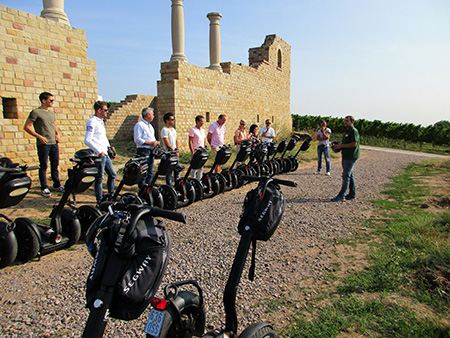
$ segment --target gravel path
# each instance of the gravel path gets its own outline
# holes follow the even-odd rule
[[[332,176],[313,175],[315,164],[311,163],[302,164],[297,172],[279,176],[298,182],[298,188],[282,187],[288,203],[283,219],[276,233],[269,242],[258,243],[255,282],[248,282],[245,271],[239,288],[238,311],[240,330],[253,321],[265,320],[279,328],[286,325],[293,310],[303,306],[310,296],[302,292],[302,288],[322,284],[327,273],[333,270],[333,244],[338,239],[352,237],[354,233],[361,230],[357,223],[371,214],[370,200],[379,198],[382,186],[408,163],[429,158],[416,154],[398,154],[365,149],[355,168],[355,175],[357,186],[357,200],[332,204],[329,199],[337,194],[341,184],[341,169],[339,160],[332,161]],[[40,261],[8,267],[0,271],[0,337],[77,337],[81,335],[88,312],[84,307],[84,285],[92,261],[83,244],[79,244],[68,250],[61,251],[42,257]],[[189,279],[196,279],[205,290],[207,309],[207,323],[219,328],[224,322],[222,294],[238,241],[237,224],[245,194],[254,184],[195,204],[183,209],[188,218],[188,225],[166,222],[172,241],[172,254],[163,284],[169,281]],[[143,330],[148,314],[146,310],[140,319],[130,322],[112,321],[108,324],[106,337],[144,337]]]

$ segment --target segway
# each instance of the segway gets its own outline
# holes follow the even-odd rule
[[[65,190],[58,204],[54,206],[50,214],[49,225],[45,224],[37,224],[30,219],[22,217],[15,220],[16,225],[14,231],[16,237],[18,242],[18,248],[17,259],[23,262],[26,262],[32,259],[63,248],[67,248],[77,243],[81,235],[81,225],[76,212],[72,207],[66,207],[70,194],[80,193],[88,189],[95,180],[98,172],[94,162],[99,157],[91,150],[85,149],[76,152],[74,158],[69,160],[75,163],[74,167],[68,170],[68,178],[64,185]]]
[[[192,203],[203,199],[203,186],[200,180],[189,176],[189,175],[193,169],[196,170],[202,168],[205,164],[209,157],[209,155],[205,148],[201,147],[196,149],[191,159],[190,164],[186,172],[184,177],[175,180],[175,186],[174,186],[178,196],[177,208],[183,207],[191,204]]]
[[[267,159],[263,162],[268,166],[269,170],[269,176],[274,176],[278,174],[279,174],[280,170],[278,162],[274,161],[272,158],[277,148],[277,143],[278,142],[275,141],[271,142],[266,142],[267,150]]]
[[[186,223],[186,218],[184,214],[152,207],[142,204],[134,204],[103,202],[99,207],[107,213],[95,221],[88,232],[86,244],[90,254],[95,258],[86,283],[86,302],[89,309],[89,314],[82,337],[87,338],[102,338],[109,317],[128,321],[138,318],[148,306],[157,290],[163,276],[169,260],[171,244],[169,236],[162,222],[153,217],[162,217],[181,222]]]
[[[204,188],[204,198],[210,198],[224,192],[227,183],[225,178],[222,174],[213,172],[215,167],[218,165],[224,165],[228,160],[231,156],[231,146],[222,145],[217,152],[214,162],[209,172],[203,175],[201,180]]]
[[[286,173],[292,171],[292,161],[284,157],[287,151],[292,151],[295,147],[300,138],[298,135],[294,134],[291,138],[289,142],[287,144],[279,159],[280,159],[281,163],[282,173]]]
[[[227,183],[226,184],[225,191],[232,190],[230,189],[238,188],[242,186],[244,182],[241,178],[247,173],[241,169],[237,168],[233,169],[237,162],[243,163],[247,160],[250,155],[251,151],[251,140],[245,140],[241,142],[239,151],[236,155],[236,157],[232,164],[229,168],[225,168],[220,172],[225,178]]]
[[[287,140],[286,139],[282,139],[278,145],[271,159],[273,161],[277,163],[276,165],[278,168],[278,173],[276,174],[283,173],[284,171],[284,165],[283,160],[278,157],[277,159],[277,154],[285,153],[284,152],[286,148],[287,142]]]
[[[307,137],[302,144],[298,150],[295,155],[289,155],[288,158],[291,162],[291,170],[292,172],[297,170],[299,166],[299,162],[297,158],[297,157],[301,151],[307,151],[310,147],[312,138],[310,137],[312,136],[307,136]]]
[[[173,172],[178,165],[178,157],[176,151],[165,151],[159,146],[155,146],[152,151],[153,155],[157,158],[160,158],[160,162],[157,170],[149,184],[142,187],[139,192],[139,197],[146,201],[149,205],[170,210],[176,209],[178,201],[177,191],[170,185],[165,185],[155,186],[157,178],[162,175],[167,175]]]
[[[279,185],[297,186],[295,182],[280,180],[267,177],[253,177],[245,176],[244,179],[252,181],[259,181],[258,187],[250,191],[246,197],[241,218],[238,229],[241,236],[224,292],[223,300],[226,314],[225,327],[221,330],[214,330],[203,335],[206,317],[205,313],[203,291],[196,281],[190,280],[167,284],[164,289],[164,298],[154,297],[151,303],[152,306],[147,324],[144,331],[148,338],[196,337],[213,338],[235,337],[242,338],[254,338],[277,337],[269,324],[261,322],[250,325],[238,336],[238,324],[236,306],[237,289],[240,282],[251,244],[253,244],[251,265],[249,272],[249,279],[253,281],[255,270],[256,241],[260,240],[267,241],[274,233],[280,221],[284,211],[285,203]]]
[[[22,201],[27,194],[31,186],[32,181],[26,172],[30,170],[40,169],[38,166],[29,167],[26,165],[19,166],[18,164],[14,164],[8,157],[0,157],[0,209],[10,207],[15,205]],[[0,219],[4,219],[6,222],[0,220],[0,268],[3,268],[13,263],[16,258],[18,250],[18,245],[16,237],[14,233],[15,222],[3,214],[0,214]]]
[[[269,176],[270,171],[269,167],[265,162],[264,160],[268,152],[267,147],[267,143],[263,142],[260,142],[256,147],[252,157],[252,162],[251,160],[250,165],[254,170],[254,175],[251,176],[261,177],[264,176]]]

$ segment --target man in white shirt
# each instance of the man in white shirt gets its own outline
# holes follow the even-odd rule
[[[146,175],[139,184],[139,188],[142,188],[143,184],[149,184],[152,178],[153,174],[153,168],[154,158],[152,152],[153,147],[159,145],[159,141],[156,140],[153,126],[151,124],[154,118],[154,109],[149,107],[145,107],[141,112],[142,118],[134,127],[134,141],[137,147],[136,157],[147,157],[148,170]]]
[[[172,112],[164,114],[163,118],[165,125],[162,129],[161,132],[162,144],[163,148],[167,151],[174,151],[179,149],[179,143],[177,138],[177,134],[175,128],[173,127],[175,123],[175,118]],[[172,185],[172,173],[166,175],[166,185]],[[179,178],[179,173],[176,171],[174,171],[175,180]],[[176,154],[179,156],[179,153]]]
[[[273,128],[271,126],[271,121],[268,119],[266,119],[265,124],[265,126],[261,128],[260,133],[261,133],[262,141],[263,142],[271,143],[275,137],[275,132]]]
[[[94,105],[94,114],[87,122],[84,143],[101,158],[101,162],[96,162],[96,166],[98,171],[94,186],[97,203],[101,201],[103,194],[102,184],[105,170],[108,175],[107,184],[108,193],[112,195],[114,191],[116,173],[111,160],[108,154],[108,148],[110,144],[106,135],[106,131],[104,121],[103,119],[106,118],[108,110],[106,101],[97,101]]]

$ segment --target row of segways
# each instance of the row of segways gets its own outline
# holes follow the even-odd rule
[[[65,190],[58,204],[53,207],[47,223],[35,223],[31,218],[21,217],[13,220],[0,213],[0,217],[5,221],[0,221],[0,268],[10,265],[16,260],[23,263],[40,256],[56,250],[69,247],[78,242],[82,233],[82,225],[89,226],[92,221],[101,214],[95,208],[88,206],[82,206],[76,209],[75,194],[83,192],[89,188],[95,179],[97,172],[94,162],[97,157],[91,150],[80,150],[72,160],[75,164],[73,168],[68,170],[68,178],[64,185]],[[40,168],[36,166],[30,167],[13,163],[9,158],[4,157],[0,159],[0,208],[6,208],[18,204],[27,194],[31,186],[31,178],[27,175],[28,171]],[[72,193],[74,203],[68,203],[69,197]]]
[[[310,147],[311,137],[307,138],[295,154],[286,156],[288,151],[292,151],[300,140],[299,136],[293,135],[288,143],[284,138],[279,144],[273,143],[259,143],[252,152],[250,140],[242,142],[239,152],[236,154],[236,158],[230,167],[223,168],[219,174],[215,172],[216,166],[222,166],[226,164],[232,155],[231,146],[225,145],[218,150],[210,170],[202,175],[201,179],[189,177],[192,170],[199,169],[203,167],[208,159],[208,151],[204,148],[198,148],[194,153],[184,177],[176,179],[173,186],[165,184],[157,185],[156,182],[159,177],[170,174],[174,171],[181,171],[185,168],[179,166],[176,151],[165,151],[158,147],[153,150],[153,156],[160,158],[160,162],[151,182],[140,189],[138,196],[142,201],[152,206],[169,210],[174,210],[204,199],[213,197],[224,192],[240,187],[249,181],[242,178],[246,176],[257,177],[272,176],[297,170],[299,162],[297,158],[301,150],[305,151]],[[141,159],[141,172],[146,171],[144,159]],[[120,189],[116,189],[117,196]],[[123,172],[126,172],[126,165]]]

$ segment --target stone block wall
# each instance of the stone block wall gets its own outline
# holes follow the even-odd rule
[[[195,116],[200,114],[206,117],[205,129],[207,130],[210,124],[217,120],[218,115],[227,114],[227,126],[226,143],[233,143],[233,135],[238,126],[241,119],[245,119],[248,129],[254,122],[261,128],[267,118],[272,120],[273,126],[277,132],[292,131],[292,119],[290,111],[290,46],[275,34],[266,37],[264,44],[260,47],[249,49],[250,66],[231,63],[221,63],[223,72],[216,71],[179,61],[161,63],[161,79],[158,83],[158,125],[162,126],[162,115],[167,112],[174,112],[176,117],[176,128],[181,147],[188,150],[188,130],[195,125]]]
[[[108,138],[113,142],[116,140],[133,140],[133,136],[134,126],[141,117],[142,109],[149,106],[157,110],[157,101],[155,96],[141,95],[127,95],[125,99],[120,102],[120,103],[109,108],[109,110],[105,125]]]
[[[35,139],[23,131],[23,126],[30,111],[40,105],[38,95],[44,91],[51,92],[55,98],[54,108],[57,120],[56,124],[61,133],[60,153],[61,157],[61,175],[66,178],[66,169],[73,165],[68,159],[73,156],[75,151],[85,147],[84,143],[85,123],[93,112],[93,105],[97,97],[97,81],[96,62],[87,58],[87,44],[85,31],[73,27],[0,5],[0,95],[2,99],[2,113],[0,117],[0,156],[10,157],[14,162],[34,164],[38,164]]]

